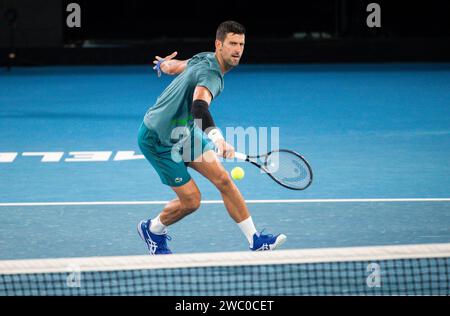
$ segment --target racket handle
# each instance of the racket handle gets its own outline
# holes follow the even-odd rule
[[[240,160],[244,160],[244,162],[247,158],[247,155],[242,153],[236,152],[235,153],[235,158],[236,158]]]

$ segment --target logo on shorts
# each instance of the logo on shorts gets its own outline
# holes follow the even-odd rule
[[[181,177],[177,177],[176,179],[175,177],[175,183],[180,183],[183,179]]]

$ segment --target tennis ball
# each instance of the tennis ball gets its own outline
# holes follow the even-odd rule
[[[232,169],[231,174],[232,178],[236,180],[242,180],[240,179],[244,178],[245,173],[243,169],[240,167],[236,167]]]

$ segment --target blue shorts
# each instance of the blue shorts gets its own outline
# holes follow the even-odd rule
[[[138,143],[142,153],[145,157],[155,169],[163,183],[172,187],[178,187],[183,185],[190,181],[191,177],[187,169],[188,163],[194,160],[208,150],[214,150],[215,147],[212,141],[197,127],[194,128],[194,132],[190,134],[190,142],[178,143],[171,146],[162,145],[156,132],[149,129],[142,123],[138,133]]]

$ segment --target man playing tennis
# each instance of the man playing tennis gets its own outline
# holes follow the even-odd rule
[[[226,21],[218,26],[215,43],[215,53],[200,53],[187,60],[175,60],[176,52],[164,58],[156,56],[155,69],[161,74],[178,75],[157,99],[156,104],[147,111],[139,131],[138,140],[141,151],[157,172],[163,184],[170,186],[178,197],[168,203],[156,218],[141,221],[138,225],[138,233],[146,243],[151,255],[171,253],[167,245],[167,227],[200,208],[201,195],[198,187],[187,171],[187,167],[194,169],[213,183],[221,193],[226,209],[248,240],[250,249],[254,251],[273,250],[286,240],[285,234],[274,235],[258,233],[254,224],[242,195],[219,160],[217,154],[225,158],[234,158],[234,148],[226,142],[220,131],[215,126],[209,108],[210,102],[222,92],[224,85],[224,74],[238,65],[244,49],[245,39],[245,28],[235,21]]]

